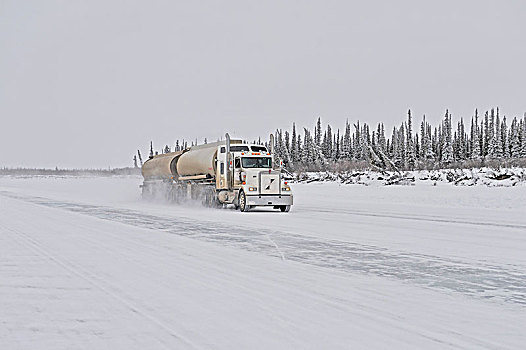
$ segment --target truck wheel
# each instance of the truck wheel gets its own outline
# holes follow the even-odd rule
[[[281,213],[282,212],[289,212],[291,207],[290,205],[282,205],[284,206],[280,206]]]
[[[146,185],[143,185],[142,190],[142,197],[144,200],[148,200],[152,199],[152,191],[150,187]]]
[[[175,190],[172,186],[168,191],[167,198],[170,203],[174,203],[175,201]]]
[[[238,203],[239,203],[239,210],[242,212],[247,212],[250,208],[251,207],[247,205],[247,200],[244,191],[240,191]]]
[[[213,190],[208,188],[203,190],[204,193],[202,198],[202,202],[203,206],[205,206],[209,208],[212,208],[216,206],[216,201],[217,201],[216,197],[215,190]]]
[[[208,191],[207,190],[204,194],[203,198],[202,196],[201,204],[206,207],[210,207],[210,203],[211,201],[210,196]]]

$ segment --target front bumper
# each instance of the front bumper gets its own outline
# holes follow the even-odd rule
[[[293,195],[247,195],[247,205],[254,206],[272,206],[293,205]]]

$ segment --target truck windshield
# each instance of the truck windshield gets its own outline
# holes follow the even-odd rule
[[[269,157],[243,157],[245,158],[241,158],[242,166],[244,168],[271,168],[272,166],[272,159]]]

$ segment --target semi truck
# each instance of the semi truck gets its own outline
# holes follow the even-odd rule
[[[277,167],[274,161],[274,140],[271,134],[270,149],[262,145],[244,143],[240,140],[231,138],[227,132],[224,141],[193,146],[187,149],[153,156],[142,165],[142,173],[144,180],[141,186],[143,198],[150,198],[161,197],[173,202],[181,203],[189,199],[200,200],[207,207],[224,207],[230,204],[241,211],[246,212],[257,206],[271,207],[287,213],[293,204],[293,196],[290,186],[284,178],[281,163]]]

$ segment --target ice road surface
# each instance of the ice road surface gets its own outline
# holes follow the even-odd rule
[[[332,184],[292,184],[296,202],[289,214],[264,211],[242,213],[232,210],[206,209],[194,204],[180,206],[140,201],[139,191],[140,177],[91,178],[83,177],[38,177],[22,178],[0,177],[0,349],[459,349],[524,349],[526,334],[526,187],[502,188],[439,186],[381,187]]]

